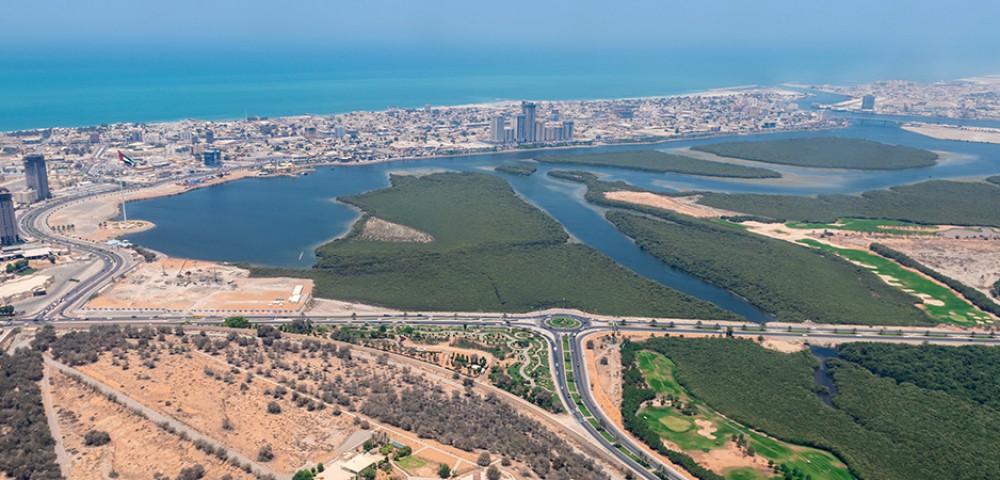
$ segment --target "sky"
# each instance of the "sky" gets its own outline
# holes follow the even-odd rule
[[[176,46],[209,48],[289,48],[357,49],[361,48],[514,50],[538,47],[553,51],[591,49],[611,50],[624,48],[647,50],[702,47],[763,49],[774,48],[861,48],[886,54],[919,50],[941,56],[971,48],[983,52],[1000,49],[1000,5],[994,0],[841,0],[821,2],[813,0],[700,1],[650,0],[352,0],[182,0],[160,1],[110,0],[36,0],[3,2],[4,29],[0,29],[0,52],[14,53],[35,47],[130,46],[137,48],[168,48]]]

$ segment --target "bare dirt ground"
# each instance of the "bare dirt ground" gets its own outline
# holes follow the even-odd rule
[[[371,217],[366,222],[359,238],[363,240],[392,242],[413,243],[431,243],[434,239],[432,236],[424,232],[407,226],[386,221],[376,217]]]
[[[146,311],[155,310],[189,313],[251,313],[270,312],[280,314],[298,313],[306,308],[313,286],[312,280],[285,278],[251,278],[245,269],[208,262],[167,258],[162,258],[154,262],[142,264],[123,281],[118,281],[114,286],[86,304],[85,309]],[[291,297],[296,286],[302,286],[301,297],[296,303],[291,303]]]
[[[1000,129],[993,128],[943,125],[938,125],[922,123],[915,123],[902,126],[901,129],[929,137],[938,139],[997,144],[1000,143]]]
[[[881,239],[879,241],[910,256],[929,267],[989,295],[990,286],[1000,278],[1000,241],[993,240],[936,237],[904,237]]]
[[[620,410],[622,397],[620,344],[612,341],[610,334],[605,333],[587,337],[588,341],[593,341],[594,349],[585,349],[586,368],[588,372],[596,372],[588,377],[591,382],[593,396],[606,416],[618,425],[623,424]],[[602,359],[607,359],[606,363],[602,363]]]
[[[625,202],[673,211],[691,216],[705,218],[738,215],[738,213],[701,205],[697,203],[701,198],[700,194],[681,197],[670,197],[648,192],[615,191],[604,193],[607,199]]]
[[[198,464],[205,468],[206,478],[219,478],[228,473],[235,479],[255,478],[223,461],[197,450],[191,443],[161,429],[148,420],[98,394],[61,373],[50,371],[59,424],[69,456],[69,480],[109,479],[115,473],[120,478],[152,478],[158,473],[172,479],[183,468]],[[84,435],[91,430],[106,431],[112,440],[105,446],[84,446]]]
[[[267,414],[267,405],[272,398],[264,392],[275,387],[262,380],[250,381],[243,389],[245,375],[233,375],[232,383],[205,375],[206,368],[223,374],[228,373],[218,362],[197,353],[162,356],[154,369],[143,368],[137,353],[129,352],[119,366],[112,365],[111,355],[105,355],[98,363],[77,368],[116,390],[123,392],[148,407],[178,420],[251,458],[255,458],[261,446],[271,444],[276,458],[267,465],[278,472],[291,473],[308,462],[320,460],[332,456],[335,449],[354,429],[346,416],[316,415],[282,401],[282,414]],[[224,428],[224,419],[229,419],[230,429]],[[124,371],[121,365],[126,363],[132,368]]]

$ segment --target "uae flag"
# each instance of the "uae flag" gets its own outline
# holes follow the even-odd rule
[[[132,158],[124,154],[119,150],[118,153],[119,158],[126,166],[131,167],[135,167],[136,163]]]

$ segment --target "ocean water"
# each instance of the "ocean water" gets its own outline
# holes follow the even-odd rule
[[[509,99],[558,100],[668,95],[736,85],[775,85],[783,82],[820,83],[849,83],[898,78],[925,81],[1000,72],[1000,59],[991,53],[956,55],[932,62],[907,57],[906,62],[870,52],[777,48],[765,51],[686,49],[652,46],[640,51],[561,50],[546,45],[539,53],[480,51],[424,51],[415,49],[367,51],[326,49],[250,50],[88,48],[7,52],[0,53],[0,131],[61,126],[82,126],[121,122],[150,122],[194,118],[211,120],[241,118],[245,115],[272,116],[339,113],[357,110],[380,110],[390,106],[455,105]]]

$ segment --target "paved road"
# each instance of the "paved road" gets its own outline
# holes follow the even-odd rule
[[[684,334],[725,334],[727,326],[733,327],[731,335],[739,337],[789,338],[819,340],[845,340],[919,344],[923,342],[952,345],[978,344],[985,345],[1000,345],[1000,340],[985,332],[972,333],[930,328],[768,324],[764,325],[705,322],[691,320],[629,319],[627,323],[623,321],[569,314],[582,324],[574,330],[559,330],[544,324],[549,315],[522,315],[482,314],[458,316],[442,314],[428,316],[383,315],[363,316],[298,316],[318,324],[381,324],[507,326],[531,329],[542,333],[549,343],[559,393],[570,413],[595,440],[625,465],[643,478],[657,480],[657,475],[640,465],[605,439],[583,416],[569,394],[560,334],[567,334],[570,340],[571,369],[584,405],[613,437],[624,447],[673,479],[685,478],[682,474],[645,453],[645,449],[636,444],[606,417],[591,396],[579,339],[591,333],[614,330]],[[20,220],[22,231],[30,236],[58,244],[70,245],[74,250],[92,253],[101,263],[101,270],[95,275],[82,280],[74,287],[52,297],[51,303],[37,314],[7,323],[14,324],[58,322],[62,326],[82,326],[98,324],[141,324],[172,325],[186,323],[213,325],[222,323],[223,317],[194,318],[188,315],[113,314],[100,318],[73,318],[72,312],[115,278],[128,272],[137,265],[133,252],[54,235],[44,224],[49,213],[63,205],[108,192],[95,187],[81,195],[51,200],[25,213]],[[255,317],[255,323],[288,323],[291,318]]]

